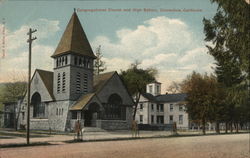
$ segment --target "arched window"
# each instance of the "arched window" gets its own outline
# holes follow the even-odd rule
[[[74,64],[77,65],[77,56],[74,56]]]
[[[64,65],[64,61],[65,61],[64,57],[62,57],[62,67]]]
[[[126,119],[126,108],[123,104],[122,106],[122,99],[118,94],[114,93],[115,94],[111,94],[108,99],[108,103],[106,104],[104,104],[105,114],[105,118],[108,119],[120,120],[121,119]]]
[[[65,65],[69,64],[67,63],[68,61],[67,55],[65,57]]]
[[[63,65],[61,63],[61,58],[59,58],[59,66]]]
[[[33,107],[33,117],[36,118],[44,118],[45,116],[45,104],[43,103],[41,103],[41,97],[39,93],[37,92],[35,93],[34,93],[31,99],[31,104]]]
[[[83,59],[79,58],[79,62],[78,65],[81,66],[82,64],[82,60]]]
[[[86,67],[86,59],[84,57],[83,62],[83,66]]]

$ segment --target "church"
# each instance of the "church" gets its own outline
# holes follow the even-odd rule
[[[53,72],[37,69],[35,71],[31,80],[31,95],[30,99],[31,103],[30,112],[30,129],[64,131],[72,131],[77,120],[81,122],[81,127],[96,127],[108,130],[129,129],[132,119],[132,109],[134,102],[123,82],[117,72],[109,72],[94,76],[94,69],[93,65],[96,57],[93,52],[86,35],[77,16],[76,12],[74,12],[63,34],[59,43],[51,57],[54,61],[54,65]],[[27,95],[21,105],[21,111],[19,121],[20,126],[25,127],[26,125],[27,107]]]

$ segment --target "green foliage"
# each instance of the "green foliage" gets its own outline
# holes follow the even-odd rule
[[[128,89],[129,93],[134,96],[135,96],[135,105],[133,115],[133,119],[135,119],[136,112],[137,110],[138,104],[141,94],[146,92],[146,85],[151,82],[156,81],[155,77],[158,73],[157,69],[154,68],[142,69],[138,67],[140,63],[137,60],[135,63],[131,64],[130,68],[124,71],[121,71],[120,75],[125,84]]]
[[[250,34],[249,30],[250,26],[249,13],[249,5],[243,0],[210,0],[214,3],[215,1],[218,5],[218,11],[212,19],[203,19],[204,27],[204,31],[206,36],[205,40],[212,42],[215,46],[207,46],[209,49],[209,53],[214,56],[215,59],[218,63],[227,61],[231,63],[236,63],[239,65],[241,72],[245,72],[249,78],[249,69],[250,47]]]
[[[2,95],[0,103],[1,102],[15,102],[20,99],[24,97],[26,90],[27,86],[26,82],[8,82],[10,83],[6,83],[5,82],[4,87],[2,91]]]
[[[222,107],[223,111],[221,118],[223,120],[226,122],[236,122],[243,121],[250,117],[249,108],[248,103],[249,105],[249,70],[250,48],[250,35],[249,4],[244,0],[211,0],[212,3],[217,3],[218,7],[217,12],[212,19],[203,18],[204,28],[204,32],[206,36],[205,41],[211,42],[213,45],[206,45],[209,50],[208,53],[212,55],[216,61],[216,65],[215,73],[221,88],[223,89],[225,95],[224,97],[225,103]]]
[[[157,70],[153,68],[144,69],[138,68],[139,64],[137,61],[136,63],[132,64],[131,64],[130,68],[125,71],[121,71],[120,75],[124,82],[127,87],[130,94],[135,95],[138,93],[145,93],[146,91],[146,85],[151,82],[156,81],[155,77],[157,74]]]
[[[186,79],[181,83],[182,92],[187,93],[187,111],[191,120],[195,122],[202,123],[204,130],[205,126],[206,122],[222,121],[225,117],[224,112],[226,102],[225,101],[225,92],[224,90],[219,84],[216,77],[212,75],[209,76],[206,74],[203,75],[199,73],[194,72],[190,75],[188,75]],[[205,134],[205,130],[204,131],[203,129],[204,134]]]

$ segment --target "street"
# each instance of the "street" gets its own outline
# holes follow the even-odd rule
[[[131,140],[117,141],[89,142],[76,143],[68,144],[57,145],[41,146],[27,147],[9,148],[4,148],[0,149],[0,157],[3,158],[111,158],[115,157],[124,158],[175,158],[223,158],[249,158],[249,134],[231,134],[227,135],[215,135],[203,136],[183,137],[161,138],[152,138]]]

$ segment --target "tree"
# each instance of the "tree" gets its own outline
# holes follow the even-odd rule
[[[151,82],[156,81],[155,76],[156,76],[158,72],[157,69],[154,68],[142,69],[138,67],[140,63],[137,60],[135,63],[131,64],[130,68],[124,71],[121,71],[120,75],[125,84],[128,89],[129,93],[134,96],[135,96],[135,106],[133,112],[133,120],[135,120],[136,110],[137,112],[138,105],[140,98],[141,94],[146,92],[146,85]]]
[[[217,110],[218,101],[217,96],[218,93],[216,93],[217,89],[217,82],[216,77],[212,75],[208,76],[207,74],[204,75],[194,72],[192,74],[187,76],[187,78],[183,81],[181,85],[182,92],[187,93],[187,99],[186,97],[187,105],[187,111],[191,120],[195,122],[199,122],[202,124],[203,134],[206,134],[206,123],[209,122],[214,119],[215,115],[217,114],[216,110]]]
[[[167,88],[167,92],[169,92],[173,94],[179,93],[181,91],[181,87],[180,83],[173,81],[169,87]]]
[[[213,43],[212,47],[207,45],[209,51],[208,53],[212,55],[216,61],[217,66],[215,72],[220,83],[225,89],[226,93],[226,103],[225,108],[228,115],[226,118],[226,124],[229,123],[232,131],[232,124],[235,123],[238,132],[238,123],[247,118],[242,118],[243,115],[248,118],[250,117],[250,113],[242,109],[249,109],[248,103],[249,105],[249,76],[250,40],[250,34],[249,30],[250,26],[249,13],[249,5],[243,0],[211,0],[212,3],[217,3],[218,5],[217,13],[215,15],[212,19],[203,19],[204,27],[204,31],[206,36],[205,40]],[[227,133],[227,127],[226,130]]]
[[[94,62],[94,71],[95,75],[98,75],[102,72],[106,70],[105,62],[102,60],[103,54],[102,56],[101,49],[101,45],[99,45],[99,46],[96,50],[96,57],[97,57]]]
[[[9,74],[10,82],[4,83],[2,93],[0,97],[0,103],[5,103],[10,102],[14,103],[14,110],[15,108],[14,114],[14,118],[15,118],[14,122],[14,126],[17,131],[17,125],[21,109],[22,108],[18,105],[17,104],[19,99],[21,101],[20,104],[22,103],[26,92],[27,86],[27,82],[25,82],[25,76],[21,73],[13,72]]]

